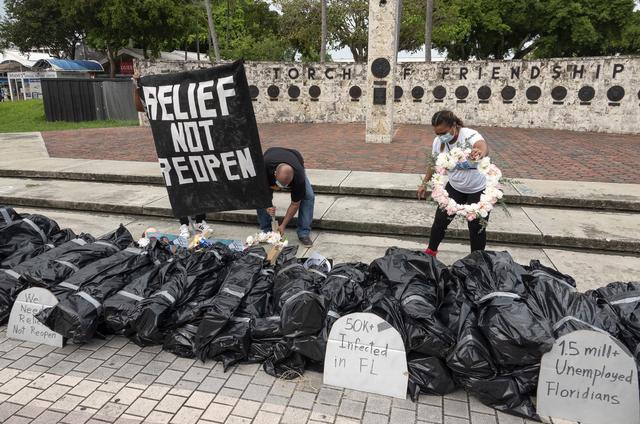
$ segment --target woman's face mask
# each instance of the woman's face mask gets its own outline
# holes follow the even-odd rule
[[[454,136],[451,131],[446,133],[438,136],[441,143],[447,143],[451,142],[454,138]]]
[[[441,128],[445,125],[440,125],[435,128],[439,141],[444,144],[448,143],[452,141],[456,138],[456,126]]]
[[[276,185],[280,188],[286,188],[287,186],[276,179],[275,181]]]

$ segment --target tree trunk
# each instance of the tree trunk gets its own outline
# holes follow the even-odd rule
[[[535,44],[537,43],[533,42],[527,47],[519,50],[514,54],[513,59],[524,59],[526,55],[535,49],[536,45]]]
[[[213,47],[214,53],[214,57],[216,62],[220,62],[220,55],[216,32],[214,22],[212,17],[211,0],[204,0],[207,16],[209,31],[211,42],[211,47]]]
[[[197,60],[200,61],[200,47],[199,38],[196,38],[196,44],[197,56]]]
[[[109,70],[110,78],[115,78],[116,65],[114,55],[111,49],[107,47],[107,55],[109,62],[110,72]]]
[[[327,0],[321,0],[321,40],[320,59],[320,63],[324,63],[326,56],[327,32]]]
[[[425,61],[428,62],[432,61],[431,53],[432,47],[432,41],[433,19],[433,0],[427,0],[426,7],[425,35]]]
[[[83,59],[86,60],[88,59],[88,55],[86,41],[84,37],[83,37],[82,41],[83,55]]]

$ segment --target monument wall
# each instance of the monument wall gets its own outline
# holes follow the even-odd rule
[[[617,133],[640,133],[640,57],[615,57],[569,58],[522,61],[492,61],[400,63],[396,66],[396,84],[394,90],[394,122],[399,123],[430,124],[430,118],[435,111],[445,108],[453,110],[471,125],[510,127],[546,128]],[[247,62],[246,69],[258,122],[364,122],[366,115],[367,65],[348,63],[319,64]],[[141,75],[188,70],[211,66],[208,62],[175,62],[145,61],[137,64]]]

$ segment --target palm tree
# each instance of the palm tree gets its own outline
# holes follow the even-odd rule
[[[214,52],[215,61],[218,62],[221,60],[217,37],[214,22],[212,16],[211,0],[204,0],[205,8],[206,8],[210,39]]]
[[[425,61],[429,63],[432,59],[431,57],[432,41],[433,16],[433,0],[427,0],[426,7],[425,37]]]
[[[327,0],[321,0],[321,40],[320,59],[320,63],[324,63],[326,54],[327,32]]]

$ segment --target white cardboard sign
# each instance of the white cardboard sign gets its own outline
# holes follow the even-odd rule
[[[408,373],[405,348],[400,334],[387,322],[381,318],[371,313],[353,313],[342,317],[335,322],[330,333],[325,356],[323,379],[324,384],[342,387],[405,399],[407,393]]]
[[[41,288],[30,288],[20,292],[12,308],[8,324],[7,332],[9,338],[44,344],[59,347],[63,347],[63,337],[58,333],[52,331],[37,320],[34,315],[45,308],[55,306],[58,302],[57,298],[48,290]]]
[[[537,407],[539,416],[559,418],[590,424],[612,423],[621,424],[640,424],[640,403],[639,399],[637,367],[634,359],[628,351],[618,340],[603,332],[579,330],[558,338],[551,351],[545,354],[542,359],[537,392]]]

